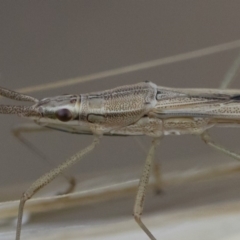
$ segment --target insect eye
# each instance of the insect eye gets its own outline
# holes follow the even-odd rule
[[[58,119],[63,122],[66,122],[72,119],[72,115],[70,111],[67,109],[61,109],[57,111],[56,114],[57,119]]]

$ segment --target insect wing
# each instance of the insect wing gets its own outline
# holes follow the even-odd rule
[[[167,95],[170,96],[158,100],[157,106],[153,109],[153,113],[157,115],[159,118],[182,117],[204,117],[211,118],[240,119],[240,95],[239,91],[230,90],[200,89],[170,89],[167,91],[171,91],[173,96],[171,98],[171,94]]]

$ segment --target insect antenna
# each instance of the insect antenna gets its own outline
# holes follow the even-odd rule
[[[30,117],[31,116],[38,116],[41,114],[33,107],[35,106],[26,106],[8,105],[0,105],[0,114],[16,114],[20,116]],[[23,94],[7,89],[0,87],[0,96],[1,96],[18,101],[25,101],[37,103],[39,102],[39,100],[30,96]]]
[[[17,92],[4,88],[0,87],[0,95],[4,97],[18,101],[26,101],[38,103],[39,101],[39,100],[33,97],[23,94]]]

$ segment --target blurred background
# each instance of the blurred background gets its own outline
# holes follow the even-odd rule
[[[234,41],[240,39],[239,15],[240,4],[239,0],[199,1],[139,1],[135,0],[127,1],[82,1],[26,1],[0,1],[0,85],[13,90],[62,81],[78,77],[171,56]],[[156,197],[153,191],[148,192],[143,218],[157,239],[239,239],[240,201],[240,174],[232,174],[227,176],[208,181],[165,187],[162,194]],[[23,239],[63,239],[148,239],[133,221],[132,214],[134,193],[93,204],[89,202],[84,205],[43,212],[32,215],[30,220],[23,228]],[[78,94],[103,90],[123,85],[149,80],[161,86],[185,88],[218,88],[221,82],[239,54],[239,48],[152,68],[67,86],[41,90],[27,93],[37,98],[41,98],[68,93]],[[86,189],[134,180],[139,178],[151,139],[147,137],[140,137],[143,148],[131,137],[105,137],[97,149],[69,171],[68,175],[75,176],[79,181],[78,189]],[[15,126],[27,121],[16,116],[0,115],[0,202],[0,211],[4,210],[7,201],[17,200],[28,185],[52,167],[15,138],[11,131]],[[157,150],[157,158],[165,178],[180,176],[186,172],[199,171],[212,167],[230,164],[236,164],[234,160],[211,149],[195,136],[165,137]],[[92,136],[80,136],[52,131],[25,134],[26,139],[36,146],[45,155],[52,166],[56,166],[91,142]],[[239,151],[239,129],[215,129],[211,131],[216,140],[234,150]],[[14,239],[14,216],[10,217],[2,217],[0,224],[0,239]],[[48,188],[46,196],[52,196],[66,187],[64,180],[60,178]],[[238,75],[231,88],[239,88],[240,84]],[[14,101],[1,99],[1,103],[14,104]],[[44,196],[44,191],[38,195]]]

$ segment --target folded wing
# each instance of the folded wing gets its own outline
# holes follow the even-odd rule
[[[196,117],[218,119],[226,119],[233,120],[240,119],[240,91],[232,90],[201,89],[181,89],[159,88],[158,91],[157,104],[151,113],[161,118],[184,117]]]

